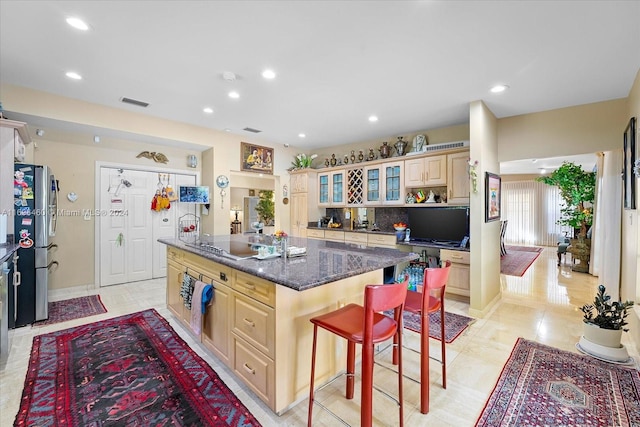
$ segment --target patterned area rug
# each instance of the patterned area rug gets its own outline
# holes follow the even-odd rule
[[[168,425],[191,426],[259,426],[258,422],[209,366],[176,334],[167,321],[152,309],[136,313],[34,337],[32,350],[19,412],[14,426],[108,426],[153,426]]]
[[[34,326],[42,326],[99,314],[106,313],[107,311],[101,300],[99,295],[90,295],[92,296],[79,297],[61,301],[49,302],[48,307],[49,319],[34,323]]]
[[[516,276],[523,276],[526,271],[542,252],[543,248],[538,247],[506,246],[507,254],[501,257],[500,270],[501,274]]]
[[[450,343],[456,339],[467,327],[475,321],[475,319],[461,315],[445,312],[445,342]],[[404,328],[420,333],[421,329],[420,320],[420,315],[404,311],[403,316]],[[434,312],[429,315],[429,336],[434,339],[441,340],[440,327],[440,312]],[[388,311],[383,314],[393,318],[393,311]]]
[[[445,312],[445,342],[450,343],[456,339],[467,327],[475,321],[475,319],[461,315]],[[429,336],[434,339],[441,340],[441,335],[440,330],[441,326],[440,321],[441,317],[439,312],[435,312],[429,314]],[[420,323],[420,316],[414,313],[404,312],[403,315],[404,327],[415,332],[420,333],[421,326]]]
[[[592,358],[550,347],[534,342],[519,338],[478,421],[477,426],[640,426],[640,371],[599,361]]]

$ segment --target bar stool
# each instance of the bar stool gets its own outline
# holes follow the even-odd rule
[[[382,342],[394,337],[394,342],[398,344],[397,349],[399,358],[398,367],[398,398],[400,427],[403,425],[402,348],[402,314],[407,292],[408,276],[403,283],[380,285],[366,285],[364,295],[364,306],[349,304],[335,311],[310,319],[314,326],[314,331],[312,353],[308,421],[308,426],[312,426],[312,413],[314,401],[314,381],[316,354],[317,332],[319,327],[344,338],[348,341],[347,351],[346,386],[346,399],[352,399],[354,391],[355,355],[355,343],[362,344],[361,427],[368,427],[372,425],[374,344]],[[394,309],[394,318],[386,316],[381,312]]]
[[[439,310],[441,317],[441,360],[436,359],[442,364],[442,372],[443,388],[446,389],[446,357],[445,334],[445,306],[444,302],[445,290],[452,262],[448,260],[442,268],[425,268],[423,279],[423,287],[422,292],[408,291],[404,307],[405,311],[420,315],[421,320],[420,355],[420,380],[421,388],[420,411],[424,414],[429,413],[429,314]],[[396,348],[394,347],[393,363],[398,359],[395,354]]]

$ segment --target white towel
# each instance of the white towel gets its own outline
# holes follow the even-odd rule
[[[191,328],[196,335],[200,335],[201,331],[202,317],[202,297],[203,291],[207,284],[199,280],[195,282],[191,303],[191,311],[190,324]]]

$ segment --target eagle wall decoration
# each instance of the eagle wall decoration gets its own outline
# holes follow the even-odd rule
[[[168,163],[168,159],[165,154],[158,152],[154,152],[144,151],[139,154],[135,157],[138,158],[144,157],[150,159],[151,159],[158,163]]]

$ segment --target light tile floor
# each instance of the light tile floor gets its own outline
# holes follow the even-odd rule
[[[485,318],[476,320],[463,334],[447,347],[447,365],[448,387],[445,391],[441,386],[441,368],[438,362],[431,361],[431,398],[430,413],[423,416],[419,411],[419,385],[405,379],[405,425],[472,426],[479,415],[518,337],[522,337],[573,352],[582,330],[580,306],[592,300],[598,284],[597,278],[585,274],[572,272],[568,263],[557,268],[555,248],[546,248],[523,277],[501,276],[502,300]],[[205,359],[264,426],[306,426],[308,402],[305,398],[281,416],[275,415],[249,390],[234,378],[229,370],[197,343],[172,317],[165,306],[165,280],[159,279],[103,288],[96,290],[91,287],[79,287],[50,292],[50,300],[59,300],[99,293],[109,312],[105,314],[49,326],[20,328],[10,332],[12,344],[10,355],[0,368],[0,426],[12,425],[18,410],[33,337],[36,335],[154,307],[174,328],[197,353]],[[317,394],[317,398],[354,426],[359,424],[359,382],[356,383],[356,395],[353,401],[344,400],[344,379],[340,378]],[[374,424],[382,426],[398,425],[396,405],[378,392],[374,390]],[[381,367],[375,367],[374,383],[395,395],[397,388],[397,375]],[[418,355],[405,350],[404,359],[405,374],[419,379]],[[316,405],[314,409],[314,426],[336,426],[336,420]],[[449,300],[446,306],[448,311],[468,316],[468,304]],[[405,340],[412,348],[419,348],[417,333],[407,332]],[[632,356],[639,360],[637,351],[629,341],[628,333],[622,337]],[[386,349],[376,357],[379,361],[388,361],[390,349]],[[431,339],[431,352],[435,355],[439,354],[439,342]]]

